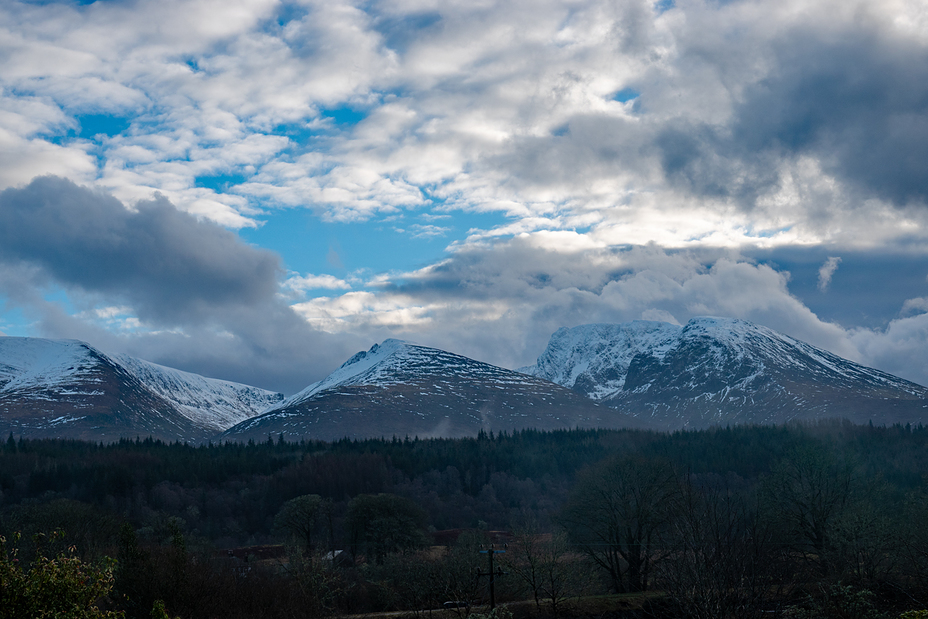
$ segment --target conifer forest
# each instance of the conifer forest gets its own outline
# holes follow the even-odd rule
[[[747,426],[672,433],[585,430],[488,434],[462,439],[389,438],[380,440],[295,443],[271,436],[262,442],[191,445],[140,438],[105,445],[77,441],[8,439],[0,445],[0,616],[16,616],[39,596],[28,582],[70,582],[82,596],[80,617],[287,618],[390,613],[413,617],[493,615],[499,617],[916,617],[928,601],[928,428],[858,426],[834,420],[813,425]]]

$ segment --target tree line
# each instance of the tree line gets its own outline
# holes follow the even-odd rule
[[[6,540],[0,560],[15,555],[22,567],[60,556],[100,567],[98,573],[112,573],[112,587],[100,603],[103,610],[148,618],[157,603],[174,617],[287,617],[398,610],[415,613],[453,600],[467,606],[488,601],[488,576],[480,577],[489,544],[509,545],[498,561],[508,574],[494,582],[499,600],[532,599],[538,612],[559,616],[582,594],[660,592],[661,615],[683,617],[880,616],[928,606],[928,445],[928,428],[857,426],[837,421],[811,425],[751,426],[669,433],[623,430],[524,431],[457,439],[390,438],[381,440],[295,443],[271,436],[264,442],[187,445],[138,438],[106,445],[75,441],[7,439],[0,449],[0,531]],[[43,549],[30,540],[44,534]]]

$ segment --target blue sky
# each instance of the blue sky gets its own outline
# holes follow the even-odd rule
[[[120,0],[31,2],[10,0],[0,10],[0,333],[73,338],[182,369],[291,392],[321,378],[355,352],[390,336],[412,340],[508,367],[530,364],[559,326],[644,319],[682,322],[706,314],[746,318],[925,385],[928,380],[928,18],[920,1],[543,0],[474,3],[428,0]]]
[[[505,217],[492,213],[458,213],[429,218],[413,213],[371,219],[359,222],[324,221],[301,209],[287,209],[272,214],[262,221],[259,227],[243,229],[239,233],[245,241],[259,246],[272,248],[283,256],[288,270],[304,273],[328,274],[338,277],[347,277],[359,272],[374,274],[413,271],[438,261],[443,257],[448,246],[454,242],[464,241],[472,230],[489,230],[505,222]]]

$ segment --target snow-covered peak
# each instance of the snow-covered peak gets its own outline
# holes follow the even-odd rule
[[[693,318],[681,329],[680,336],[682,340],[693,340],[700,337],[712,339],[724,345],[738,347],[746,345],[749,341],[755,341],[759,338],[780,342],[785,345],[793,345],[799,342],[767,327],[742,319],[702,316]]]
[[[59,397],[79,396],[89,398],[104,395],[101,384],[120,375],[132,385],[128,388],[147,393],[149,397],[160,396],[163,408],[173,408],[199,428],[222,430],[253,416],[282,400],[283,395],[241,384],[205,377],[122,355],[109,356],[86,343],[75,340],[53,340],[40,338],[0,336],[0,392],[33,399],[54,400]]]
[[[463,379],[473,384],[494,385],[493,389],[509,389],[517,386],[536,385],[540,382],[521,373],[505,369],[442,350],[393,339],[388,339],[366,351],[357,353],[325,379],[311,385],[266,412],[270,413],[304,404],[308,401],[332,395],[345,388],[363,387],[378,390],[388,389],[397,386],[424,385],[436,383],[447,385]],[[436,392],[442,390],[440,386],[435,388]]]
[[[811,358],[817,366],[825,367],[839,375],[846,375],[851,368],[847,361],[837,356],[764,326],[740,319],[711,317],[696,317],[689,321],[682,331],[680,337],[680,345],[692,344],[701,341],[710,345],[711,354],[718,362],[723,363],[733,360],[744,362],[750,360],[763,364],[765,360],[776,360],[778,364],[784,367],[789,366],[813,370],[807,366]]]
[[[817,393],[826,388],[841,388],[849,391],[894,389],[899,393],[917,396],[925,390],[920,387],[874,369],[862,366],[763,326],[739,319],[703,316],[694,318],[682,327],[666,323],[641,321],[615,325],[592,324],[557,331],[535,366],[522,370],[568,387],[599,402],[624,402],[632,392],[654,399],[657,393],[690,393],[689,397],[705,399],[731,393],[756,394],[762,389],[788,391],[784,384],[817,384],[807,389]]]
[[[622,389],[629,364],[636,355],[646,351],[653,355],[662,355],[676,342],[682,328],[678,325],[655,321],[636,320],[628,323],[618,324],[591,324],[559,329],[552,337],[547,348],[539,358],[535,366],[524,368],[523,372],[560,384],[598,400],[606,398]]]
[[[51,387],[69,383],[86,376],[96,367],[102,354],[85,343],[74,340],[54,340],[39,338],[17,337],[6,336],[0,338],[0,389],[7,391],[40,387]]]
[[[390,357],[405,350],[410,344],[402,340],[390,338],[379,344],[375,344],[367,351],[362,351],[356,354],[344,363],[323,382],[331,380],[333,383],[342,382],[360,374]]]
[[[116,355],[112,359],[144,385],[176,406],[181,413],[199,426],[220,431],[252,417],[283,400],[282,394],[234,382],[210,378],[145,361],[125,355]]]
[[[390,366],[397,365],[409,355],[411,347],[422,348],[404,341],[392,338],[386,340],[380,344],[375,344],[367,351],[361,351],[354,355],[328,376],[319,382],[314,383],[275,406],[270,410],[286,407],[303,401],[322,391],[344,385],[357,384],[364,382],[378,382],[378,375],[383,374],[384,366]]]
[[[710,316],[701,316],[690,319],[682,329],[682,335],[691,334],[704,334],[722,338],[743,338],[747,333],[757,331],[760,326],[742,319]]]

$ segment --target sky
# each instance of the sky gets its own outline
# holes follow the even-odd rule
[[[12,336],[71,338],[173,367],[290,393],[326,376],[354,353],[392,336],[514,369],[533,363],[558,327],[642,319],[681,323],[701,314],[749,319],[861,363],[928,385],[928,6],[921,0],[506,0],[101,0],[95,1],[7,0],[0,2],[0,332]]]

